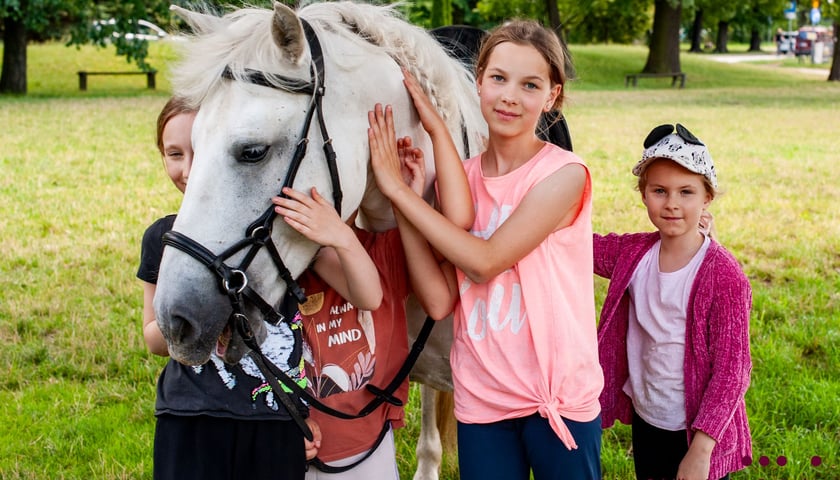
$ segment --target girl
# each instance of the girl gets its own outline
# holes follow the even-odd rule
[[[512,21],[493,30],[483,44],[475,68],[482,113],[489,127],[487,150],[464,163],[476,219],[469,233],[446,219],[406,186],[401,177],[399,156],[395,154],[392,111],[378,106],[369,115],[372,162],[378,185],[400,213],[457,269],[460,299],[455,310],[454,335],[451,358],[455,397],[461,479],[528,479],[531,470],[536,478],[599,479],[601,434],[598,397],[602,387],[602,372],[598,364],[592,274],[591,183],[588,169],[577,155],[540,140],[535,133],[540,114],[561,108],[565,79],[563,50],[555,34],[532,21]],[[424,124],[434,143],[436,161],[458,165],[459,159],[441,118],[429,107]]]
[[[313,393],[323,403],[346,412],[358,412],[374,398],[369,387],[384,388],[399,372],[409,352],[407,340],[406,299],[413,292],[426,313],[437,321],[450,314],[457,298],[457,283],[452,265],[438,262],[426,241],[398,211],[394,211],[399,229],[379,233],[367,232],[344,224],[331,205],[313,188],[310,196],[287,188],[282,192],[289,198],[275,197],[276,210],[291,226],[314,242],[324,245],[310,270],[301,275],[299,282],[308,295],[308,301],[300,306],[307,345],[307,377],[312,380]],[[407,378],[393,394],[402,405],[384,403],[368,416],[350,420],[337,419],[315,409],[311,410],[325,437],[316,460],[306,474],[307,480],[399,479],[392,429],[404,426],[404,405],[408,400],[408,382]],[[439,176],[437,184],[442,212],[460,225],[471,223],[474,214],[462,197],[450,197],[468,191],[463,170],[457,162],[452,175]],[[416,194],[421,195],[425,185],[425,165],[422,151],[413,147],[410,138],[403,138],[394,144],[402,169],[402,176]],[[405,83],[423,120],[428,120],[431,104],[414,79],[406,73]],[[347,287],[355,283],[360,291],[378,291],[377,303],[364,304],[364,297]],[[360,253],[336,255],[339,251],[352,249]],[[453,165],[439,165],[437,171],[445,171]],[[370,274],[366,265],[372,261],[374,272]]]
[[[748,328],[751,304],[751,288],[737,261],[724,248],[696,227],[715,196],[717,184],[713,161],[706,146],[679,124],[656,127],[647,138],[641,161],[633,168],[648,216],[658,231],[650,233],[594,235],[595,273],[610,280],[598,330],[599,353],[606,383],[601,397],[603,426],[610,427],[616,419],[632,425],[633,454],[637,479],[699,480],[728,478],[728,473],[744,468],[744,459],[751,458],[751,439],[746,415],[744,396],[750,381],[751,366]]]
[[[276,400],[253,362],[247,357],[237,365],[226,365],[214,354],[208,363],[193,368],[169,359],[158,381],[155,414],[157,418],[154,445],[154,478],[176,480],[249,478],[303,480],[307,458],[314,457],[320,444],[320,434],[317,425],[306,419],[315,437],[315,442],[305,441],[302,433],[290,416]],[[191,130],[196,111],[179,98],[173,97],[166,104],[158,117],[157,142],[168,176],[181,192],[185,191],[192,160]],[[170,215],[160,219],[148,228],[143,237],[141,261],[137,276],[143,283],[144,296],[143,317],[144,338],[150,351],[157,355],[168,356],[167,345],[156,322],[153,304],[157,278],[163,250],[162,235],[172,228],[176,215]],[[271,358],[278,365],[289,365],[289,375],[301,374],[296,361],[292,356],[294,335],[286,323],[271,328],[263,345],[272,345],[272,350],[285,354],[287,358]],[[292,319],[297,314],[296,305],[291,305],[284,314]]]

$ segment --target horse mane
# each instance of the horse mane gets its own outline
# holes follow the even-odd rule
[[[416,77],[444,119],[451,132],[459,131],[462,125],[483,126],[484,122],[475,99],[476,91],[474,76],[456,59],[450,57],[434,37],[421,28],[403,21],[398,11],[392,6],[381,6],[344,1],[340,2],[311,3],[298,10],[299,17],[308,20],[316,32],[331,31],[365,48],[379,48]],[[214,28],[210,34],[197,33],[191,42],[186,42],[181,60],[172,70],[172,83],[176,95],[183,97],[194,107],[198,107],[210,91],[218,87],[224,67],[228,66],[236,77],[245,77],[244,66],[269,72],[277,72],[277,65],[290,65],[273,42],[271,32],[273,10],[257,8],[241,8],[225,15],[220,19],[226,28]],[[329,41],[319,34],[325,55],[329,55]],[[476,146],[481,140],[478,133],[472,139]],[[331,57],[332,61],[341,63],[342,59]]]
[[[326,28],[342,32],[347,37],[356,41],[363,40],[383,50],[416,78],[444,119],[451,131],[458,131],[462,124],[471,126],[485,125],[475,98],[477,94],[474,76],[462,63],[448,54],[435,38],[422,28],[405,22],[393,5],[373,5],[344,1],[325,3],[312,3],[300,9],[300,16],[310,21],[320,23]]]

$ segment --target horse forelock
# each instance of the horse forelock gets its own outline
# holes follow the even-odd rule
[[[247,77],[246,69],[253,69],[267,72],[288,74],[288,69],[299,67],[305,59],[300,59],[294,64],[282,56],[282,52],[273,41],[271,30],[273,14],[272,10],[256,8],[243,8],[221,17],[220,26],[209,32],[201,32],[194,35],[182,46],[181,59],[172,69],[172,81],[174,94],[183,98],[194,107],[199,108],[207,96],[216,89],[222,80],[222,73],[227,67],[234,77],[241,80]],[[302,80],[309,80],[307,76],[301,75]],[[266,79],[272,81],[271,76]]]

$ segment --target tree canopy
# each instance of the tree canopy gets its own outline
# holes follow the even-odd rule
[[[530,0],[412,0],[400,6],[413,23],[428,28],[451,24],[465,24],[487,29],[511,17],[533,18],[547,21],[563,40],[573,43],[611,42],[626,43],[643,40],[649,43],[649,55],[643,70],[647,72],[680,71],[681,26],[691,34],[693,52],[701,51],[700,34],[706,31],[716,31],[715,49],[725,51],[731,26],[737,32],[748,31],[752,50],[758,49],[762,33],[781,25],[782,11],[791,3],[787,0],[748,0],[740,3],[722,0],[548,0],[537,2]],[[171,29],[175,26],[169,11],[170,3],[191,3],[187,0],[0,0],[0,30],[4,42],[2,68],[0,75],[0,93],[26,94],[26,46],[30,41],[63,40],[70,46],[90,43],[102,46],[109,42],[115,46],[117,53],[144,70],[151,68],[146,62],[149,47],[146,41],[119,36],[112,33],[136,31],[138,20],[145,19]],[[208,0],[203,3],[207,8],[220,10],[247,5],[271,7],[272,0]],[[820,5],[823,21],[832,23],[836,40],[840,15],[840,0],[821,0]],[[829,80],[840,80],[840,49],[835,48]],[[799,2],[797,24],[807,23],[811,2]],[[386,0],[371,0],[375,3],[386,3]],[[288,4],[295,4],[295,0],[283,0]]]
[[[113,41],[119,55],[124,55],[128,61],[134,61],[143,69],[149,68],[145,61],[148,51],[147,41],[112,36],[115,31],[131,32],[136,30],[138,19],[147,19],[154,22],[169,21],[169,2],[158,0],[127,0],[102,2],[95,0],[0,0],[0,17],[3,23],[2,29],[4,44],[2,70],[0,74],[0,93],[26,93],[27,87],[26,73],[27,57],[27,44],[31,41],[51,39],[68,39],[68,46],[92,43],[104,46],[106,41]],[[95,20],[115,19],[113,23],[95,23]]]

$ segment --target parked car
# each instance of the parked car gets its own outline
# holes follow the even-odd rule
[[[123,37],[129,40],[138,39],[138,40],[155,41],[164,39],[170,36],[164,29],[149,21],[140,18],[137,22],[136,32],[125,32],[113,31],[111,36],[115,38]],[[117,23],[115,18],[104,20],[98,20],[94,22],[94,27],[100,29],[107,28],[113,30]]]

